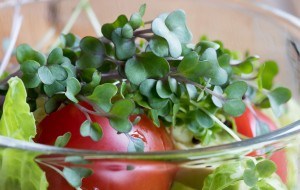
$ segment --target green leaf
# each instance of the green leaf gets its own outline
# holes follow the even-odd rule
[[[38,75],[36,74],[30,75],[32,74],[27,75],[29,74],[24,74],[22,77],[22,81],[23,81],[25,86],[27,87],[25,88],[34,88],[38,87],[41,82],[41,81]]]
[[[253,160],[252,159],[248,159],[246,162],[247,167],[250,169],[255,169],[255,165],[256,166]]]
[[[159,80],[158,82],[157,80],[156,86],[156,90],[158,95],[162,98],[170,98],[170,97],[172,94],[172,92],[169,87],[167,83],[163,83],[163,81]]]
[[[65,133],[64,135],[60,136],[57,137],[55,142],[54,145],[54,146],[59,147],[65,147],[69,141],[71,137],[71,133],[69,132]]]
[[[146,79],[151,78],[163,78],[170,71],[170,67],[168,63],[168,61],[163,58],[159,57],[154,54],[150,52],[146,52],[136,56],[136,57],[127,60],[125,67],[125,73],[129,81],[136,85],[138,85]],[[140,73],[138,74],[135,73]]]
[[[204,184],[202,188],[202,190],[222,190],[230,186],[235,184],[236,182],[240,180],[242,176],[240,174],[240,169],[242,162],[235,162],[231,163],[223,164],[215,169],[212,174],[208,175],[209,176],[205,178]]]
[[[191,131],[197,134],[200,131],[204,128],[211,128],[213,126],[214,122],[211,118],[211,117],[207,115],[207,114],[200,110],[196,110],[194,111],[190,111],[188,117],[188,126]]]
[[[165,24],[170,31],[177,36],[177,37],[181,43],[187,43],[191,42],[192,38],[192,35],[188,28],[186,24],[186,19],[185,12],[182,10],[177,10],[172,12],[166,17],[165,22]]]
[[[59,64],[59,62],[58,62],[63,56],[63,52],[61,48],[57,47],[58,48],[53,49],[49,55],[47,59],[47,64],[50,65]]]
[[[89,137],[94,141],[98,141],[102,138],[103,134],[101,126],[98,123],[94,122],[92,123],[91,121],[87,120],[81,124],[80,131],[81,136],[85,137]]]
[[[89,36],[85,36],[80,42],[80,46],[81,50],[92,55],[104,55],[105,53],[105,49],[103,43],[97,38]]]
[[[79,42],[78,38],[73,34],[71,33],[67,33],[69,34],[62,34],[61,38],[63,42],[65,47],[71,47],[69,48],[77,46]]]
[[[171,91],[175,93],[177,90],[177,83],[176,79],[169,77],[168,76],[168,80],[169,86]]]
[[[190,84],[185,84],[185,88],[186,86],[187,93],[190,99],[195,99],[197,97],[198,93],[197,89],[194,85]]]
[[[32,49],[29,45],[25,44],[22,44],[18,46],[16,50],[16,55],[17,61],[21,64],[29,60],[32,60],[37,62],[41,65],[44,65],[46,62],[45,56],[42,54]]]
[[[87,98],[93,102],[103,110],[106,112],[109,112],[112,106],[111,100],[117,93],[118,89],[114,84],[106,83],[96,87],[91,95],[87,97]]]
[[[249,57],[243,61],[239,62],[238,63],[233,65],[233,67],[234,71],[238,74],[251,74],[253,71],[253,67],[254,63],[253,62],[258,60],[260,58],[257,56],[251,56]]]
[[[99,71],[94,71],[93,75],[92,73],[92,78],[90,82],[84,86],[83,85],[82,90],[85,94],[89,94],[92,93],[92,92],[97,85],[99,85],[99,84],[101,80],[101,75],[97,72]]]
[[[76,66],[80,69],[94,68],[98,68],[102,66],[104,59],[105,58],[101,55],[93,55],[89,53],[82,51],[80,56],[76,63]]]
[[[141,83],[141,84],[139,88],[141,94],[147,97],[148,101],[150,105],[153,109],[160,109],[164,107],[168,102],[168,100],[167,99],[163,99],[157,94],[156,87],[156,80],[152,79],[148,79]]]
[[[37,74],[38,70],[40,66],[41,65],[37,62],[33,60],[29,60],[27,61],[26,61],[22,64],[20,66],[20,70],[21,70],[23,74],[29,75],[33,75]]]
[[[119,132],[124,133],[126,133],[130,131],[132,127],[132,125],[128,118],[135,108],[135,105],[133,101],[128,99],[122,99],[124,100],[119,100],[113,104],[112,109],[111,107],[110,114],[113,115],[109,118],[111,126],[116,130]]]
[[[246,82],[242,81],[236,81],[227,86],[225,90],[224,91],[227,96],[227,98],[232,99],[241,99],[244,95],[246,92],[248,88],[248,86]]]
[[[55,78],[50,70],[47,66],[43,66],[39,68],[38,71],[38,75],[40,79],[44,84],[48,84],[48,85],[52,84],[55,80]]]
[[[111,40],[112,39],[112,35],[113,31],[117,28],[121,28],[122,27],[127,23],[128,23],[128,20],[126,16],[125,15],[121,15],[112,23],[104,24],[101,29],[101,30],[103,34],[105,38],[106,36],[106,38]]]
[[[73,77],[67,80],[67,90],[65,94],[68,99],[76,103],[78,103],[78,101],[75,96],[76,95],[80,92],[81,88],[81,86],[79,82],[76,78]]]
[[[118,60],[125,60],[131,57],[135,54],[136,49],[136,45],[135,44],[134,39],[130,39],[124,38],[122,36],[122,29],[120,28],[118,28],[112,32],[112,42],[114,43],[115,47],[115,54]]]
[[[243,174],[243,177],[245,184],[249,186],[250,187],[251,187],[255,186],[258,180],[258,177],[255,171],[256,170],[246,169]]]
[[[223,68],[227,72],[229,76],[232,74],[232,66],[230,64],[230,60],[231,58],[229,54],[225,53],[218,57],[218,61],[221,68]]]
[[[48,185],[45,174],[39,167],[35,161],[36,153],[14,149],[9,149],[2,148],[0,151],[0,189],[7,189],[11,190],[15,189],[24,190],[46,190]],[[20,78],[14,77],[8,81],[9,87],[4,103],[2,116],[0,122],[0,135],[22,140],[27,142],[31,142],[33,137],[36,135],[36,129],[34,116],[30,111],[29,105],[26,102],[27,95],[24,85]]]
[[[170,55],[175,58],[179,57],[181,55],[182,51],[181,43],[176,34],[172,33],[165,23],[165,19],[159,17],[155,19],[154,20],[152,23],[152,30],[154,34],[163,38],[167,41],[169,48]]]
[[[212,100],[215,106],[219,107],[219,108],[223,107],[223,101],[221,100],[217,97],[213,95],[212,96]],[[213,92],[221,96],[223,96],[223,91],[221,87],[219,86],[215,86],[213,90]]]
[[[267,178],[271,176],[272,174],[276,172],[277,168],[275,163],[273,161],[269,160],[264,160],[260,162],[256,165],[256,167],[255,168],[259,175],[259,177],[263,178]]]
[[[127,23],[127,25],[126,23],[122,29],[122,33],[121,31],[122,37],[129,39],[133,37],[133,29],[131,25]]]
[[[128,152],[144,152],[144,143],[142,139],[133,137],[129,135],[128,135],[129,137]]]
[[[221,85],[226,83],[228,79],[228,75],[226,71],[222,68],[220,66],[218,62],[216,50],[212,48],[207,48],[209,49],[206,49],[200,58],[201,61],[206,61],[210,64],[208,65],[204,65],[207,67],[202,69],[205,73],[204,72],[204,76],[210,79],[211,79],[210,82],[212,85]]]
[[[9,85],[9,89],[5,97],[5,101],[3,107],[3,111],[2,116],[0,122],[0,134],[4,136],[10,137],[16,139],[27,141],[31,141],[31,140],[36,134],[35,120],[33,115],[30,111],[29,105],[26,102],[26,98],[27,96],[25,87],[22,81],[18,77],[13,77],[8,81]]]
[[[55,80],[62,81],[66,79],[67,79],[68,75],[67,71],[65,70],[63,66],[59,65],[52,65],[48,67],[50,71],[55,79]]]
[[[275,77],[278,73],[279,70],[276,62],[272,61],[267,61],[260,67],[258,75],[258,85],[260,89],[262,88],[270,90],[273,86],[273,81]]]
[[[160,57],[164,57],[168,56],[169,52],[168,42],[163,38],[155,35],[149,42],[149,45],[151,49],[154,54]]]
[[[220,47],[221,46],[217,43],[210,41],[203,40],[198,43],[196,45],[195,49],[199,49],[201,50],[197,53],[200,55],[207,49],[210,48],[214,48],[212,49],[218,50]]]
[[[132,27],[134,30],[140,27],[143,23],[141,14],[137,13],[135,13],[131,15],[129,22]]]
[[[44,85],[44,91],[48,97],[51,97],[56,94],[60,93],[64,93],[65,91],[65,86],[59,82],[56,81],[50,85]]]
[[[93,173],[91,169],[75,167],[70,168],[66,167],[63,170],[63,175],[69,184],[73,187],[77,188],[81,187],[82,183],[82,179],[89,176]]]
[[[239,99],[229,99],[231,100],[226,100],[223,106],[223,110],[230,115],[234,117],[235,117],[239,116],[243,114],[246,108],[246,107],[243,101]]]
[[[56,95],[55,95],[50,98],[46,101],[44,106],[45,110],[46,113],[49,114],[55,111],[59,108],[61,104],[66,98],[64,95],[60,94]]]
[[[146,4],[142,4],[139,9],[139,12],[140,16],[144,16],[146,9]]]
[[[275,89],[268,93],[268,95],[267,95],[271,105],[271,107],[275,115],[278,117],[283,113],[282,104],[284,104],[290,100],[292,95],[291,96],[291,91],[288,89],[283,87],[279,87]]]
[[[193,51],[184,56],[183,60],[179,64],[177,69],[179,73],[188,78],[192,80],[196,80],[200,78],[199,77],[204,75],[205,73],[205,67],[207,67],[208,66],[203,66],[203,62],[199,62],[199,57],[197,53]]]

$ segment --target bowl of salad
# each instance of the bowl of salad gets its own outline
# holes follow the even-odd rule
[[[299,160],[300,112],[299,102],[300,20],[288,14],[260,3],[228,0],[194,1],[150,1],[145,4],[140,1],[123,2],[111,1],[64,1],[5,1],[0,3],[0,24],[8,26],[0,29],[0,37],[2,44],[0,74],[1,109],[0,130],[0,190],[52,190],[56,189],[109,190],[125,189],[136,190],[276,190],[299,189]]]

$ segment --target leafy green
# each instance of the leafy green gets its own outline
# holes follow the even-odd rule
[[[94,141],[98,141],[102,138],[103,134],[101,126],[96,122],[92,122],[88,120],[84,121],[86,122],[83,122],[80,128],[80,133],[83,137],[87,137],[88,136]]]
[[[279,87],[271,91],[268,95],[269,100],[271,105],[271,107],[276,116],[279,117],[283,112],[282,105],[290,100],[291,96],[291,91],[288,89],[283,87]]]
[[[104,24],[101,29],[102,32],[104,36],[108,39],[112,39],[112,34],[114,30],[120,27],[123,27],[128,21],[127,17],[125,15],[121,15],[112,23]]]
[[[284,184],[275,172],[276,170],[276,165],[270,160],[263,159],[261,160],[254,160],[254,158],[246,158],[239,161],[235,161],[228,163],[223,164],[218,167],[205,179],[204,184],[202,190],[222,190],[229,189],[234,186],[241,186],[243,189],[248,188],[254,189],[275,190],[273,189],[280,190],[286,190],[286,186]]]
[[[273,81],[274,77],[278,74],[278,67],[276,63],[277,62],[271,61],[267,61],[263,64],[264,65],[260,67],[258,77],[258,87],[260,88],[264,88],[269,90],[271,89],[273,85]]]
[[[117,88],[115,85],[111,84],[107,83],[109,84],[104,84],[100,85],[95,88],[93,93],[89,96],[88,95],[88,99],[92,101],[103,110],[106,112],[108,112],[111,108],[112,105],[111,100],[117,93]]]
[[[65,133],[64,135],[60,136],[57,137],[55,142],[54,145],[55,146],[59,147],[63,147],[66,146],[69,141],[71,137],[71,133],[69,132]]]
[[[148,52],[147,53],[143,53],[138,56],[135,57],[130,59],[126,62],[125,71],[127,77],[132,83],[137,85],[144,81],[145,79],[152,78],[161,78],[165,76],[169,71],[170,67],[167,61],[163,58],[159,57],[152,53]],[[138,73],[140,74],[135,74]]]
[[[19,63],[21,64],[27,61],[32,60],[37,62],[42,65],[44,65],[46,62],[45,56],[39,52],[36,51],[32,49],[29,45],[25,44],[21,44],[23,45],[19,45],[16,50],[16,57]]]
[[[63,175],[67,181],[70,185],[77,188],[81,186],[82,184],[82,179],[89,176],[93,173],[91,169],[76,167],[68,168],[70,167],[65,167],[63,170]]]
[[[0,189],[40,190],[46,190],[48,185],[45,174],[39,167],[34,160],[37,154],[35,153],[6,148],[2,148],[0,151],[0,158],[1,162],[0,173],[1,176],[0,181]],[[0,122],[0,135],[9,137],[25,141],[30,142],[36,134],[35,120],[26,101],[27,96],[25,87],[21,79],[14,77],[9,80],[9,89],[6,96],[3,108],[3,113]]]
[[[169,46],[169,51],[171,56],[175,58],[179,57],[181,55],[182,51],[181,43],[188,43],[192,40],[192,35],[186,25],[186,21],[185,12],[181,10],[176,10],[178,11],[174,11],[167,15],[162,15],[153,20],[152,25],[152,30],[154,34],[163,38],[166,40]]]

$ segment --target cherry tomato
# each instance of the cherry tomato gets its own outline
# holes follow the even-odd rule
[[[255,113],[254,115],[249,108],[246,108],[244,114],[238,117],[234,118],[237,127],[237,131],[241,134],[250,138],[252,138],[258,136],[259,132],[257,131],[258,121],[259,120],[264,123],[267,124],[268,128],[269,131],[273,131],[277,129],[275,123],[271,120],[263,113],[259,110],[258,109],[254,109]],[[287,179],[287,163],[286,154],[284,150],[280,150],[275,152],[274,152],[270,158],[270,159],[276,163],[277,167],[277,173],[285,183]]]
[[[121,160],[117,161],[107,160],[97,160],[86,166],[92,169],[94,173],[89,177],[83,180],[82,189],[90,189],[94,190],[101,189],[105,190],[129,189],[133,190],[142,189],[150,190],[154,189],[161,190],[166,190],[170,188],[175,171],[173,165],[159,162],[133,161],[129,161]],[[53,145],[57,137],[71,131],[72,136],[66,147],[92,150],[96,150],[120,152],[126,152],[128,147],[129,139],[125,134],[118,134],[110,125],[108,119],[100,116],[90,115],[92,121],[99,123],[103,131],[103,138],[96,142],[87,137],[80,136],[80,125],[86,120],[86,116],[74,105],[70,104],[59,110],[49,115],[40,122],[38,126],[38,134],[34,141],[42,144]],[[139,138],[144,142],[145,147],[145,151],[163,151],[173,149],[173,145],[169,136],[164,127],[159,128],[153,125],[152,121],[142,114],[141,119],[139,123],[133,127],[132,131],[129,133],[132,137]],[[65,189],[64,190],[72,189],[62,177],[48,167],[42,166],[46,173],[49,183],[49,190]],[[136,116],[131,117],[132,121]]]

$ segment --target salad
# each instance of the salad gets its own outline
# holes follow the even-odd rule
[[[36,51],[26,44],[19,45],[16,50],[16,57],[21,69],[1,82],[1,91],[6,97],[1,109],[0,135],[26,141],[59,147],[116,152],[145,152],[183,150],[225,144],[265,134],[275,130],[284,123],[278,117],[288,117],[287,110],[292,106],[298,109],[293,101],[290,89],[276,85],[272,82],[279,71],[276,62],[271,60],[262,62],[257,55],[244,54],[230,50],[220,41],[213,41],[204,36],[195,44],[192,43],[192,34],[187,25],[185,11],[179,10],[162,14],[150,21],[143,21],[146,5],[142,5],[138,11],[130,16],[120,15],[114,22],[103,25],[101,29],[103,37],[99,38],[88,36],[82,38],[70,33],[61,35],[61,43],[48,54]],[[240,159],[201,169],[180,168],[170,163],[150,161],[117,161],[108,158],[100,162],[80,156],[67,156],[62,164],[52,164],[36,161],[45,155],[25,153],[9,149],[0,149],[0,189],[8,190],[81,189],[124,189],[189,190],[196,189],[211,190],[252,189],[281,190],[288,189],[289,177],[286,168],[292,168],[287,162],[288,152],[280,151],[262,157],[257,152],[249,152]]]

